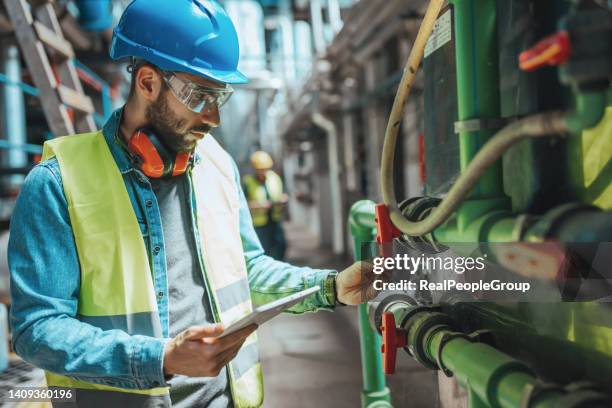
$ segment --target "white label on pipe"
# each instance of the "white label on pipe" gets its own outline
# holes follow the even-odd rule
[[[427,41],[423,56],[426,57],[447,43],[451,41],[452,37],[451,9],[448,9],[445,13],[440,16],[435,23],[431,34]]]

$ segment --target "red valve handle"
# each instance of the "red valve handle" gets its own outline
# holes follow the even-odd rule
[[[381,327],[383,343],[382,341],[381,351],[383,355],[383,366],[385,374],[393,374],[395,370],[397,351],[398,348],[404,348],[407,344],[407,333],[405,330],[397,328],[394,315],[390,312],[384,312],[382,318],[382,325]]]
[[[569,58],[571,50],[569,35],[567,31],[560,31],[541,40],[534,46],[522,52],[519,56],[519,66],[521,70],[528,71],[533,71],[545,65],[559,65],[565,63]]]
[[[375,207],[375,220],[377,227],[377,234],[376,239],[377,243],[380,247],[380,252],[383,257],[392,256],[393,249],[392,246],[393,239],[401,236],[401,231],[392,224],[389,213],[389,208],[384,204],[377,204]]]

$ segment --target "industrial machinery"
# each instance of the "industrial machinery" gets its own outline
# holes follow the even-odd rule
[[[398,240],[421,253],[434,254],[471,244],[489,257],[489,261],[518,276],[532,278],[558,289],[560,300],[534,299],[527,301],[450,297],[440,300],[422,293],[382,293],[377,302],[360,308],[364,376],[363,407],[392,406],[383,373],[393,374],[396,358],[412,357],[425,366],[454,378],[467,392],[469,407],[612,407],[612,316],[609,302],[612,273],[609,243],[612,239],[612,98],[612,13],[609,2],[584,0],[548,2],[531,1],[451,0],[445,8],[443,1],[431,0],[401,79],[386,131],[381,168],[382,204],[362,200],[353,205],[349,220],[358,260],[377,255],[394,256]],[[425,197],[412,197],[398,204],[393,182],[394,152],[403,109],[422,61],[425,89]],[[533,264],[516,262],[515,255],[508,256],[508,247],[533,260]],[[545,267],[560,256],[566,266]]]

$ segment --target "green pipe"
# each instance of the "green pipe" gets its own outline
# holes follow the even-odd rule
[[[498,119],[500,114],[499,76],[497,43],[496,0],[448,0],[454,8],[458,120],[462,121],[473,119]],[[505,221],[490,225],[490,217],[497,217],[499,212],[509,210],[511,206],[510,200],[504,194],[500,159],[495,164],[483,174],[468,197],[458,208],[456,216],[434,231],[434,236],[443,243],[480,242],[491,240],[495,242],[516,241],[515,220],[508,216]],[[574,109],[566,114],[567,128],[573,133],[577,134],[598,124],[603,118],[607,104],[612,94],[611,90],[589,91],[581,91],[574,85],[575,103]],[[459,137],[460,161],[461,171],[464,171],[477,153],[497,130],[482,128],[482,129],[470,132],[460,132]],[[562,83],[564,74],[561,66],[560,72]]]
[[[592,128],[600,122],[604,115],[607,103],[607,95],[605,91],[594,91],[592,92],[579,92],[575,93],[575,107],[573,111],[567,115],[566,121],[569,129],[574,133],[578,134],[584,130]]]
[[[468,392],[468,408],[488,408],[488,407],[471,388]]]
[[[372,238],[372,230],[376,228],[375,217],[375,202],[368,200],[360,200],[353,204],[350,211],[349,219],[349,223],[353,237],[360,237],[362,242],[367,242],[367,238]]]
[[[429,364],[437,365],[437,356],[440,355],[440,360],[443,366],[451,372],[460,384],[467,389],[470,400],[469,406],[475,408],[489,407],[512,408],[520,407],[526,386],[538,384],[538,380],[525,364],[484,343],[469,340],[465,337],[457,336],[445,342],[440,351],[442,338],[447,335],[455,334],[447,324],[433,324],[429,319],[434,319],[440,323],[441,312],[421,311],[413,315],[403,328],[408,331],[408,347],[414,350],[420,349],[424,350],[425,355],[419,358],[426,359]],[[568,406],[564,400],[566,393],[562,390],[553,388],[540,395],[531,403],[530,408],[560,408]],[[425,330],[420,346],[416,343],[420,337],[416,335],[420,330]]]
[[[441,226],[436,229],[433,234],[437,242],[448,245],[463,243],[470,243],[487,242],[494,243],[515,242],[519,240],[520,224],[520,218],[513,215],[507,211],[490,209],[485,214],[477,217],[467,226],[459,228],[456,221],[452,220]],[[474,204],[478,202],[474,201],[467,204]]]
[[[449,0],[454,9],[458,120],[463,121],[474,119],[500,119],[499,69],[498,65],[496,0]],[[510,208],[510,201],[504,196],[501,160],[497,160],[480,178],[465,202],[458,208],[455,223],[458,231],[464,231],[474,219],[492,209]],[[463,172],[476,154],[498,130],[484,124],[480,130],[459,132],[460,167]]]
[[[391,398],[389,389],[387,388],[382,366],[381,347],[381,337],[370,328],[366,304],[362,304],[358,306],[359,319],[360,343],[363,375],[362,408],[383,408],[392,406],[390,402]],[[371,201],[363,200],[355,203],[350,210],[349,223],[354,245],[355,260],[361,260],[369,254],[362,253],[363,244],[374,242],[375,233],[374,210],[375,204]]]
[[[499,78],[497,40],[496,0],[449,0],[454,7],[455,19],[455,32],[458,114],[459,121],[474,119],[499,119],[500,113]],[[459,137],[461,171],[465,169],[473,157],[495,132],[495,129],[483,129],[473,132],[460,132]],[[471,198],[487,198],[503,196],[501,165],[499,161],[483,175],[474,188]]]

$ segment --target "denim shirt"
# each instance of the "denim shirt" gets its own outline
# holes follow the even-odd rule
[[[118,329],[104,330],[79,321],[77,317],[80,282],[80,266],[67,208],[58,162],[54,157],[37,165],[26,178],[12,216],[8,250],[12,303],[10,317],[14,350],[25,360],[43,369],[84,381],[125,388],[144,389],[166,385],[163,372],[163,351],[168,339],[168,288],[162,222],[156,198],[147,177],[135,167],[124,149],[118,132],[122,110],[113,113],[103,129],[104,136],[123,178],[147,248],[164,339],[130,334]],[[236,184],[239,191],[240,217],[240,231],[252,300],[256,306],[319,284],[322,290],[291,309],[291,314],[333,308],[328,299],[333,299],[333,294],[326,293],[324,282],[330,271],[299,267],[275,260],[265,254],[253,228],[248,206],[240,185],[240,176],[234,163]],[[192,217],[195,221],[195,203],[192,190]],[[193,227],[192,231],[199,246],[199,238]],[[200,162],[197,156],[194,166]]]

